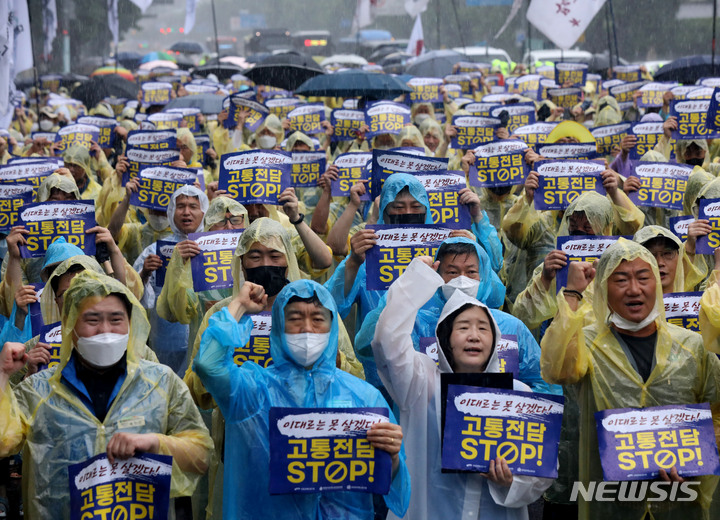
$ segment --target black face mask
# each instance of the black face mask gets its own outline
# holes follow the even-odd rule
[[[253,268],[245,268],[246,276],[246,280],[252,283],[260,285],[264,288],[266,294],[270,297],[277,295],[281,291],[283,287],[289,283],[285,275],[287,267],[277,266],[261,266]]]
[[[704,162],[704,158],[693,158],[691,159],[687,159],[686,158],[685,163],[692,166],[701,166]]]
[[[594,236],[594,234],[592,234],[580,229],[577,229],[570,232],[569,235],[574,236]]]
[[[387,224],[397,225],[420,224],[425,224],[425,213],[421,214],[415,214],[409,213],[407,214],[402,214],[392,215],[386,214],[386,218],[384,219]]]
[[[511,185],[509,186],[502,186],[492,187],[488,188],[490,192],[496,195],[497,196],[502,196],[508,194],[512,190],[513,186]]]

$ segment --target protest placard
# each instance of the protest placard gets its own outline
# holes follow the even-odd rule
[[[190,233],[187,238],[196,242],[201,252],[191,259],[191,269],[193,281],[193,287],[196,292],[229,288],[233,286],[232,261],[240,237],[243,231],[242,229],[222,230],[199,233]]]
[[[617,65],[612,68],[614,78],[620,80],[627,82],[633,82],[641,80],[641,71],[639,65]]]
[[[554,79],[557,84],[564,87],[584,87],[587,80],[588,65],[583,63],[557,62],[555,65],[555,74]]]
[[[326,170],[327,157],[324,151],[318,152],[292,152],[291,186],[298,188],[315,188],[320,177]]]
[[[244,126],[250,132],[255,132],[262,123],[264,119],[270,112],[266,106],[253,100],[245,98],[239,94],[234,94],[224,99],[223,104],[223,108],[228,110],[228,116],[223,123],[224,128],[231,129],[235,129],[240,122],[240,118],[241,112],[245,112],[246,116],[244,122]]]
[[[265,105],[271,114],[275,115],[282,120],[286,118],[291,111],[292,111],[304,103],[298,97],[278,97],[265,100]]]
[[[76,122],[79,124],[95,126],[99,129],[99,137],[97,143],[103,148],[112,148],[115,144],[115,137],[114,128],[118,125],[117,121],[113,118],[101,116],[84,116],[77,118]]]
[[[455,149],[469,149],[474,148],[481,144],[495,140],[495,130],[499,127],[501,123],[500,119],[493,117],[471,116],[456,116],[452,117],[452,126],[456,128],[456,133],[451,140],[451,146]]]
[[[94,142],[99,142],[100,130],[97,126],[85,124],[71,124],[62,128],[56,133],[55,140],[55,154],[60,155],[72,146],[80,146],[89,150]]]
[[[439,78],[419,77],[414,77],[407,81],[407,85],[413,89],[413,92],[408,94],[410,104],[415,103],[443,103],[443,97],[440,93],[440,87],[444,84],[443,80]]]
[[[637,99],[637,104],[638,108],[653,108],[662,107],[664,104],[664,94],[677,85],[677,83],[650,82],[642,86],[639,90],[641,93],[641,97]]]
[[[350,197],[350,188],[356,183],[363,180],[370,180],[373,155],[370,153],[346,153],[338,156],[333,163],[338,169],[338,180],[332,182],[331,191],[332,196]],[[365,195],[360,200],[370,200],[370,189],[368,189]]]
[[[161,265],[155,272],[155,288],[163,288],[168,265],[177,242],[165,240],[158,240],[156,248],[156,255],[161,259]]]
[[[629,156],[630,160],[638,160],[646,153],[653,150],[664,134],[663,126],[663,122],[647,122],[643,123],[637,123],[633,124],[627,135],[632,135],[636,137],[637,141],[635,146],[630,149]],[[673,140],[671,146],[675,141]]]
[[[180,128],[180,124],[183,120],[183,114],[167,111],[169,112],[159,112],[149,115],[147,120],[153,124],[157,130],[176,129]]]
[[[699,319],[700,303],[703,292],[698,291],[696,292],[687,292],[667,293],[663,295],[666,321],[674,325],[700,333]]]
[[[533,103],[514,103],[516,104],[503,105],[493,108],[490,113],[493,118],[500,119],[503,111],[508,113],[508,119],[506,127],[509,134],[512,134],[519,128],[536,122],[536,111]]]
[[[141,84],[142,100],[143,106],[158,105],[165,105],[169,103],[171,99],[171,93],[173,89],[172,84],[165,82],[146,82]]]
[[[55,367],[60,363],[61,359],[60,351],[62,342],[62,327],[60,322],[41,326],[38,333],[39,339],[39,343],[44,343],[49,346],[50,359],[47,364],[43,363],[38,366],[38,370],[42,370]]]
[[[138,191],[131,194],[130,199],[130,205],[161,211],[166,211],[173,193],[182,186],[193,184],[197,178],[197,170],[193,169],[164,166],[142,165],[137,178],[139,182]]]
[[[278,197],[291,183],[290,174],[292,167],[291,153],[273,150],[250,150],[241,152],[236,152],[223,155],[220,162],[219,189],[227,191],[228,196],[243,204],[267,204],[278,205]]]
[[[672,136],[676,139],[713,139],[720,138],[720,131],[706,126],[707,117],[710,105],[710,99],[704,100],[687,100],[670,102],[670,116],[676,117],[678,125],[677,129],[672,131]]]
[[[177,150],[177,141],[176,137],[177,133],[175,129],[170,129],[166,130],[141,130],[129,131],[127,139],[127,148],[137,148],[152,151],[158,151]]]
[[[582,161],[565,160],[561,161],[539,161],[535,163],[535,169],[539,175],[539,185],[534,194],[534,209],[555,210],[566,209],[582,192],[595,191],[602,195],[606,194],[603,184],[601,175],[605,168],[604,161]]]
[[[137,177],[141,168],[147,165],[171,167],[173,162],[180,160],[180,155],[178,151],[170,149],[151,150],[140,148],[127,148],[125,154],[128,161],[128,167],[123,176],[122,184],[125,185],[129,179],[132,179]]]
[[[18,225],[19,211],[24,205],[29,204],[34,200],[34,187],[31,185],[17,184],[0,184],[0,232],[5,234],[9,233],[12,227]]]
[[[530,146],[533,146],[544,143],[548,135],[554,128],[558,124],[553,122],[549,123],[545,122],[537,122],[532,124],[527,125],[516,128],[511,135],[511,137],[520,139]]]
[[[575,87],[571,87],[567,88],[555,88],[547,89],[547,96],[556,106],[569,109],[570,109],[582,101],[582,89]]]
[[[406,173],[434,171],[446,170],[449,160],[445,158],[435,158],[394,150],[383,150],[373,149],[371,195],[373,199],[380,194],[386,178],[395,173]]]
[[[720,199],[707,199],[701,198],[699,201],[699,219],[705,219],[709,221],[712,230],[709,234],[698,237],[696,244],[696,254],[705,254],[712,255],[715,249],[720,247]]]
[[[567,265],[563,267],[556,272],[556,292],[567,285],[570,262],[592,262],[600,257],[604,251],[618,240],[619,236],[599,236],[558,236],[556,240],[556,248],[567,255]],[[624,237],[630,239],[633,237]]]
[[[476,160],[474,165],[470,169],[468,176],[469,185],[477,187],[493,187],[523,184],[529,168],[524,159],[525,153],[529,147],[521,140],[501,140],[485,144],[478,147],[474,150]]]
[[[524,75],[516,79],[513,87],[513,91],[518,94],[536,101],[540,101],[542,97],[543,88],[541,84],[542,75],[538,74],[530,74],[528,75]]]
[[[684,242],[687,238],[688,232],[688,228],[690,223],[694,222],[695,217],[691,215],[687,216],[669,217],[669,226],[670,230]]]
[[[382,134],[391,134],[396,135],[400,133],[404,127],[411,123],[411,117],[410,108],[403,104],[385,101],[379,101],[369,105],[365,112],[365,122],[369,129],[365,137],[369,139]]]
[[[430,209],[434,224],[453,229],[470,229],[473,222],[468,207],[459,203],[459,191],[466,187],[465,174],[461,171],[453,171],[444,170],[437,172],[412,173],[423,185],[428,195]]]
[[[357,139],[358,131],[365,123],[365,113],[361,110],[341,108],[343,109],[332,110],[331,121],[334,131],[332,141],[351,141]]]
[[[692,166],[682,164],[659,162],[650,162],[642,161],[633,164],[633,175],[640,178],[641,184],[639,191],[631,193],[630,198],[636,205],[641,206],[657,207],[675,210],[682,210],[684,196],[688,178],[692,171]]]
[[[499,372],[504,373],[511,373],[515,379],[519,379],[519,345],[516,335],[503,334],[501,335],[496,347],[497,354],[499,362]]]
[[[199,117],[201,114],[201,110],[198,108],[186,107],[188,108],[175,108],[167,110],[166,113],[181,114],[182,118],[185,123],[187,128],[194,134],[198,133],[201,129],[198,115]]]
[[[625,137],[632,126],[632,123],[621,123],[617,124],[595,127],[590,131],[595,139],[598,154],[606,156],[611,155],[615,147],[619,148],[623,137]]]
[[[288,113],[286,117],[290,120],[290,126],[292,131],[299,131],[307,135],[312,135],[326,132],[322,124],[326,120],[325,113],[325,109],[323,103],[312,103],[299,106]]]
[[[634,81],[613,86],[609,90],[610,95],[616,99],[620,110],[626,110],[630,108],[634,105],[634,93],[647,83],[646,81]]]
[[[265,368],[271,365],[273,362],[270,352],[270,334],[272,326],[272,317],[270,312],[261,312],[250,316],[253,323],[250,340],[244,346],[235,348],[233,356],[234,363],[239,366],[246,362],[251,361]]]
[[[87,230],[96,226],[94,200],[74,200],[70,201],[57,201],[26,204],[19,211],[18,225],[23,225],[29,233],[25,235],[26,244],[19,246],[21,258],[40,258],[44,256],[49,245],[62,236],[68,243],[78,246],[89,256],[95,256],[95,234],[87,234]]]

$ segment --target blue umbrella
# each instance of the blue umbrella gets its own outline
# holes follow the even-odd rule
[[[713,66],[711,55],[697,55],[680,58],[664,65],[654,74],[654,80],[659,81],[674,81],[685,84],[694,84],[699,78],[715,76],[716,71],[720,71],[720,58],[716,58],[715,64]]]
[[[449,50],[439,50],[427,52],[411,62],[408,62],[405,71],[408,74],[420,77],[433,77],[442,78],[447,75],[452,74],[453,66],[460,61],[467,60],[466,56],[458,52]]]
[[[370,99],[392,99],[400,95],[412,92],[411,88],[401,81],[392,76],[357,70],[349,70],[331,74],[327,74],[309,79],[296,90],[295,94],[307,96],[356,97],[362,97]]]

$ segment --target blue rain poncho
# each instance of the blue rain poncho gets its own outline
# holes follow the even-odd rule
[[[225,458],[223,513],[225,518],[240,519],[274,518],[315,520],[326,519],[373,519],[372,494],[345,492],[275,495],[269,495],[269,411],[271,407],[390,407],[379,392],[369,384],[336,368],[339,316],[330,294],[320,285],[311,281],[301,280],[289,283],[277,296],[272,309],[272,328],[270,338],[270,352],[275,364],[265,369],[253,362],[247,362],[238,368],[233,361],[234,349],[249,341],[252,325],[251,317],[245,314],[238,322],[227,308],[213,315],[202,337],[200,349],[192,367],[212,395],[225,418]],[[332,324],[328,346],[310,370],[296,364],[288,354],[284,336],[285,324],[284,308],[293,296],[307,298],[316,294],[322,305],[332,312]],[[404,454],[401,450],[399,466],[385,501],[390,509],[400,516],[404,515],[410,499],[410,484]],[[396,422],[391,412],[390,421]]]

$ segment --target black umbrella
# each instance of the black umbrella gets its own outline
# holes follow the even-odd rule
[[[459,62],[468,59],[466,56],[458,52],[447,49],[448,50],[441,50],[431,51],[419,57],[408,64],[405,72],[414,76],[423,77],[434,77],[441,78],[452,73],[454,65]]]
[[[267,85],[288,90],[293,90],[309,79],[324,73],[323,69],[311,57],[296,53],[290,52],[269,56],[244,74],[257,85]]]
[[[201,44],[196,42],[185,41],[183,42],[177,42],[170,47],[171,51],[190,54],[201,54],[205,52],[204,48]]]
[[[680,58],[662,66],[654,75],[655,81],[673,81],[685,84],[693,84],[700,78],[713,76],[720,71],[720,58],[716,58],[715,66],[713,67],[711,55],[696,55],[687,57]]]
[[[193,69],[191,72],[195,76],[207,77],[209,74],[213,74],[222,82],[230,78],[234,75],[240,73],[244,73],[244,69],[235,65],[224,63],[220,63],[216,64],[206,65]]]
[[[126,68],[130,70],[134,70],[138,68],[142,58],[142,54],[135,52],[121,52],[117,54],[117,60],[119,64]]]
[[[222,111],[223,96],[215,94],[197,94],[187,96],[179,97],[170,101],[163,109],[163,111],[176,108],[199,108],[203,114],[216,114]]]
[[[349,70],[332,74],[328,74],[311,78],[304,83],[294,92],[299,95],[312,96],[349,97],[363,97],[369,99],[392,99],[402,94],[412,92],[411,88],[401,81],[392,76],[357,70]]]
[[[101,101],[106,97],[111,97],[136,99],[139,88],[137,84],[115,74],[97,76],[93,77],[72,91],[72,97],[81,101],[88,107],[92,107]]]

